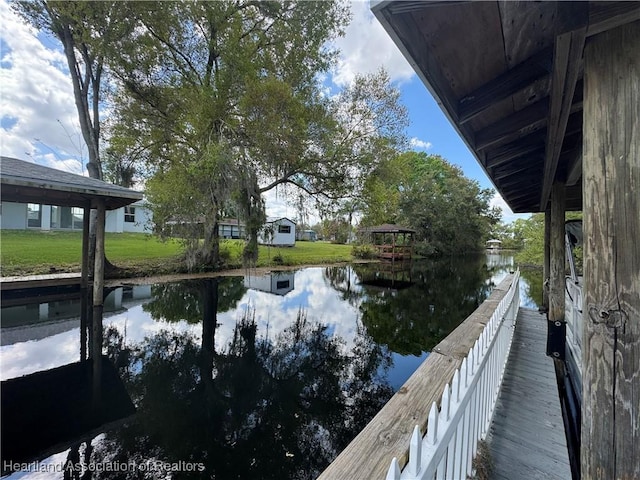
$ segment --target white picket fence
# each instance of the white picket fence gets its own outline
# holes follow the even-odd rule
[[[513,336],[513,328],[520,303],[519,290],[519,271],[517,271],[508,292],[499,303],[494,313],[460,367],[455,373],[450,386],[446,385],[443,391],[439,408],[433,403],[428,417],[427,430],[424,438],[417,424],[410,439],[409,460],[402,473],[397,459],[393,457],[386,480],[417,480],[434,479],[461,480],[472,474],[472,461],[477,451],[478,441],[486,437],[497,398]]]

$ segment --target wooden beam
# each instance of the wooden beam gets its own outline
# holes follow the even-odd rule
[[[549,280],[549,301],[548,320],[551,322],[565,322],[565,244],[564,240],[565,234],[565,185],[561,182],[555,182],[552,189],[552,195],[550,213],[550,235],[549,239],[550,257]]]
[[[524,189],[517,187],[511,190],[514,193],[509,193],[511,191],[507,189],[499,188],[500,191],[506,202],[519,200],[524,198],[529,199],[535,196],[540,189],[540,185],[534,185],[534,186]]]
[[[524,177],[530,178],[533,176],[539,176],[541,169],[536,167],[538,163],[537,158],[536,161],[530,162],[522,162],[517,166],[502,169],[500,172],[496,171],[492,176],[493,180],[502,185],[500,182],[514,175],[518,175],[518,177]],[[520,178],[519,182],[525,182]]]
[[[487,83],[460,99],[458,106],[458,115],[461,123],[466,123],[496,103],[522,90],[539,79],[550,74],[552,66],[552,48],[546,48],[532,56],[523,62]]]
[[[492,124],[476,133],[475,140],[475,149],[482,150],[502,142],[524,136],[525,134],[530,133],[546,125],[549,105],[549,99],[545,98],[515,113]]]
[[[521,191],[525,191],[522,186],[531,187],[531,188],[535,187],[539,188],[541,184],[539,181],[533,181],[529,178],[539,178],[540,168],[532,168],[530,172],[536,172],[531,174],[528,178],[523,178],[525,175],[521,175],[517,178],[513,178],[499,182],[499,186],[504,189],[508,189],[514,187]]]
[[[584,223],[584,276],[582,385],[581,472],[584,479],[607,478],[640,479],[640,294],[640,196],[637,189],[640,184],[640,130],[637,126],[640,110],[640,20],[592,37],[585,48],[585,81],[583,159]]]
[[[587,31],[587,36],[589,37],[620,26],[640,20],[640,2],[634,1],[623,1],[621,2],[593,2],[589,4],[589,25]]]
[[[568,119],[572,109],[576,85],[582,65],[582,59],[586,35],[588,16],[588,10],[582,2],[559,2],[557,6],[558,23],[562,32],[556,38],[554,50],[554,61],[548,117],[547,140],[545,152],[545,162],[543,187],[540,202],[540,209],[545,211],[552,185],[555,180],[559,157],[566,130]]]
[[[443,7],[460,4],[469,3],[469,0],[464,1],[462,0],[456,0],[448,1],[445,3],[440,0],[422,0],[418,1],[404,1],[391,3],[388,8],[390,12],[394,15],[419,11],[429,7]]]
[[[486,152],[486,168],[495,168],[510,162],[513,159],[544,150],[544,141],[543,131],[538,131],[524,138],[522,138]]]
[[[551,255],[550,251],[551,231],[551,214],[550,209],[544,212],[545,217],[544,228],[544,248],[543,271],[543,293],[542,306],[545,312],[549,312],[549,289],[550,267],[550,261]]]

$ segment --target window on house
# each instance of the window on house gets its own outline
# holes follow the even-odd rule
[[[125,206],[124,209],[124,221],[128,223],[134,223],[135,221],[135,207],[129,206]]]
[[[288,234],[291,233],[291,226],[289,225],[279,225],[278,228],[278,233],[284,233]]]
[[[290,287],[290,282],[289,280],[286,280],[282,281],[277,281],[276,284],[276,289],[280,290],[281,289],[285,289]]]
[[[83,227],[83,222],[84,212],[83,208],[76,207],[72,207],[71,211],[72,219],[72,228],[75,229],[80,229],[80,231]]]
[[[41,227],[41,216],[42,206],[38,204],[33,204],[29,203],[27,209],[27,227]]]

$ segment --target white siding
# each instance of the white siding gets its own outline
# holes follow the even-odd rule
[[[134,208],[134,222],[129,222],[125,221],[124,208],[118,209],[122,211],[122,219],[123,231],[127,232],[150,233],[152,232],[152,212],[146,206],[135,203],[130,206]]]
[[[23,230],[27,228],[27,205],[23,204],[8,202],[2,202],[2,210],[0,218],[0,224],[2,229],[21,229]]]
[[[105,231],[115,233],[123,233],[123,219],[124,217],[123,208],[119,208],[121,209],[111,210],[106,212],[105,221]]]
[[[113,233],[131,232],[148,233],[152,233],[152,211],[143,204],[132,204],[135,209],[135,218],[134,222],[125,222],[124,207],[114,210],[107,211],[105,219],[105,231]],[[27,204],[7,202],[2,202],[2,208],[0,216],[0,228],[5,229],[23,230],[27,229]],[[39,229],[44,230],[71,230],[70,226],[72,221],[76,224],[74,230],[81,230],[81,222],[70,220],[67,228],[60,228],[56,225],[52,227],[52,214],[50,205],[41,205],[41,224]],[[32,229],[38,229],[37,226]]]
[[[286,218],[280,218],[266,223],[265,227],[272,226],[273,228],[273,238],[271,239],[265,238],[263,233],[260,234],[258,239],[261,244],[277,246],[295,246],[295,233],[296,225],[290,220]],[[287,230],[287,226],[289,231],[287,232],[282,230]]]

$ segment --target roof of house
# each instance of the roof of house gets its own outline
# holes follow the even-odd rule
[[[280,220],[286,220],[290,222],[295,225],[297,223],[293,221],[286,217],[267,217],[266,223],[274,223]]]
[[[362,231],[370,233],[415,233],[416,230],[406,227],[398,225],[392,224],[382,224],[382,225],[367,227],[363,228]]]
[[[24,203],[35,203],[65,206],[88,207],[95,207],[99,201],[104,201],[106,209],[111,210],[130,204],[143,198],[142,193],[91,178],[51,168],[14,158],[1,156],[0,161],[0,182],[1,186],[0,195],[2,201]]]
[[[582,203],[582,168],[584,47],[590,37],[640,19],[640,2],[592,2],[416,1],[372,1],[372,10],[438,103],[514,213],[546,211],[552,184],[558,180],[565,184],[566,206],[568,210],[580,210]]]

